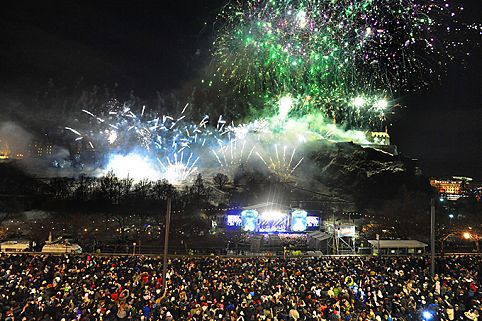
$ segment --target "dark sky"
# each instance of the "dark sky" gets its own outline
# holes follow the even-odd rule
[[[111,85],[118,82],[120,88],[134,89],[139,96],[150,95],[157,90],[179,89],[187,81],[196,77],[195,73],[205,62],[214,28],[213,23],[215,15],[226,2],[218,0],[94,1],[32,1],[3,2],[0,12],[0,94],[9,97],[30,95],[51,77],[57,85],[71,86],[82,77],[87,83]],[[482,179],[482,54],[476,44],[480,41],[480,37],[474,37],[466,65],[457,61],[448,68],[447,75],[441,83],[435,83],[429,88],[420,92],[403,96],[399,102],[405,107],[397,110],[392,119],[393,125],[390,129],[392,140],[403,154],[418,159],[422,168],[427,175],[443,176],[454,175],[467,175]],[[480,21],[482,14],[482,1],[465,0],[466,20]],[[198,48],[202,55],[195,55]]]

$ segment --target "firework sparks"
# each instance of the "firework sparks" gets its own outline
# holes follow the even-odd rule
[[[292,148],[290,153],[290,149],[288,146],[284,146],[282,152],[279,149],[277,143],[274,146],[274,155],[270,155],[273,153],[269,153],[264,158],[260,153],[256,152],[261,161],[266,165],[269,170],[279,177],[284,180],[289,180],[296,169],[297,169],[304,159],[302,156],[295,164],[294,159],[295,161],[296,148]]]
[[[246,140],[239,140],[233,139],[229,140],[227,144],[216,149],[211,150],[217,161],[225,173],[232,174],[240,165],[248,163],[255,149],[254,145],[247,147],[248,141]]]
[[[170,183],[176,185],[180,185],[186,182],[193,174],[197,172],[198,168],[196,165],[199,159],[199,157],[194,158],[192,153],[190,153],[186,160],[184,156],[184,151],[179,154],[175,153],[173,157],[166,157],[166,164],[160,160],[158,160],[160,164],[163,169],[163,178],[167,179]]]
[[[268,101],[268,106],[279,96],[280,115],[285,116],[293,108],[302,114],[318,112],[340,124],[354,128],[379,127],[379,119],[384,119],[387,108],[371,108],[359,109],[356,115],[350,109],[354,98],[362,94],[367,97],[394,97],[401,92],[419,89],[436,75],[443,71],[443,67],[452,57],[454,43],[447,34],[455,29],[448,26],[462,26],[456,20],[456,15],[463,9],[451,4],[449,0],[385,0],[377,1],[365,0],[347,1],[311,0],[291,1],[246,0],[227,6],[220,15],[220,20],[225,23],[214,43],[213,57],[217,68],[212,77],[228,84],[237,92],[242,92]]]
[[[108,162],[106,166],[106,172],[112,171],[117,177],[122,178],[130,178],[136,181],[144,179],[155,180],[161,178],[160,172],[157,167],[155,163],[149,157],[143,156],[138,153],[130,153],[126,155],[117,154],[113,154],[109,155]]]

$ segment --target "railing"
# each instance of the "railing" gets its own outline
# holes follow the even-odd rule
[[[84,252],[79,254],[71,253],[58,253],[36,252],[1,252],[0,256],[5,255],[49,255],[56,256],[63,255],[84,256],[88,255],[101,257],[104,256],[117,256],[162,257],[162,253],[134,253],[120,252],[114,253],[104,252],[100,253],[90,252]],[[242,255],[228,254],[219,254],[214,253],[208,254],[193,254],[183,253],[177,254],[171,253],[167,256],[174,258],[190,257],[199,258],[213,257],[222,258],[248,258],[252,257],[275,258],[283,258],[283,254],[269,252],[261,253],[252,253],[248,252]],[[366,254],[355,254],[345,255],[339,254],[337,255],[329,254],[316,257],[311,255],[290,256],[286,256],[287,259],[294,259],[298,258],[303,259],[307,259],[339,257],[363,257],[368,258],[377,256]],[[467,256],[482,256],[482,253],[452,253],[443,255],[437,254],[436,257]],[[424,253],[426,254],[395,255],[387,255],[382,257],[430,257],[430,254]]]

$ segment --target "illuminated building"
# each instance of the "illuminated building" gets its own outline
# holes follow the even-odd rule
[[[454,201],[457,200],[465,195],[465,185],[473,179],[465,177],[452,177],[452,179],[442,180],[434,179],[430,179],[430,185],[436,188],[441,197],[441,199],[445,198],[448,200]]]
[[[438,191],[439,193],[446,194],[461,194],[461,191],[462,181],[445,180],[441,180],[431,179],[430,182],[431,186],[435,187]]]
[[[34,158],[41,158],[48,157],[52,155],[54,151],[54,145],[48,142],[34,141],[29,145],[29,156],[30,156]]]
[[[386,128],[384,132],[367,132],[366,137],[367,143],[361,144],[362,147],[366,147],[376,149],[388,153],[392,155],[398,155],[397,146],[390,143],[390,136]]]
[[[9,144],[5,141],[0,140],[0,160],[11,160],[15,159],[19,160],[24,158],[24,152],[19,150],[18,151],[18,146],[13,146],[13,148],[10,148]]]
[[[390,135],[387,133],[389,132],[367,132],[366,136],[368,141],[373,144],[378,145],[383,145],[387,146],[390,145]]]
[[[7,143],[0,140],[0,160],[8,160],[11,156],[11,151]]]
[[[51,144],[46,144],[45,147],[45,155],[48,156],[52,155],[53,149],[53,145]]]

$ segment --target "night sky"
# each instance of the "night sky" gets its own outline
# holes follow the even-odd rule
[[[72,86],[82,77],[87,84],[112,85],[117,82],[121,89],[127,91],[131,89],[140,97],[151,95],[157,90],[166,91],[178,89],[198,77],[199,72],[209,61],[208,54],[215,28],[214,21],[216,15],[226,2],[218,0],[108,1],[11,1],[3,4],[0,13],[0,103],[6,99],[15,99],[31,95],[51,78],[57,86]],[[482,180],[482,76],[482,59],[479,36],[473,38],[472,46],[464,51],[471,51],[464,65],[459,60],[450,65],[442,82],[434,82],[428,89],[403,96],[399,102],[402,106],[391,119],[393,126],[389,129],[393,142],[404,155],[418,160],[425,175],[434,176],[466,175]],[[466,14],[465,19],[479,22],[482,15],[482,1],[466,0],[464,5]],[[0,120],[9,120],[9,115],[1,114]],[[42,110],[31,110],[34,115]]]

